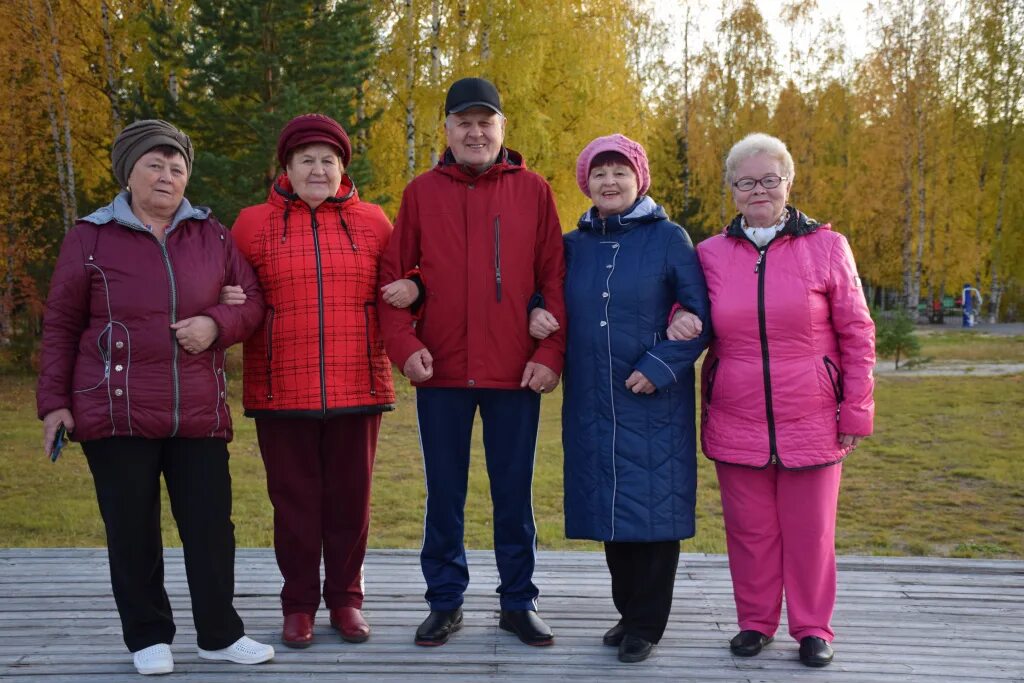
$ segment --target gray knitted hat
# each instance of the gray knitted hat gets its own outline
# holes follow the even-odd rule
[[[114,176],[121,187],[127,187],[128,177],[139,158],[155,147],[167,145],[178,150],[185,159],[187,171],[190,175],[194,155],[194,151],[190,138],[186,134],[167,122],[159,119],[138,120],[125,127],[118,135],[113,144],[111,155]]]

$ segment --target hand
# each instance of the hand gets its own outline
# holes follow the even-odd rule
[[[560,325],[555,317],[545,309],[537,307],[530,312],[529,319],[529,334],[534,338],[541,341],[560,329]]]
[[[636,394],[651,394],[657,389],[640,371],[634,370],[625,383],[626,388]]]
[[[200,315],[180,320],[169,327],[176,331],[175,336],[180,346],[189,353],[196,354],[203,352],[214,342],[219,334],[219,330],[215,321],[208,316]]]
[[[413,304],[419,295],[419,289],[413,280],[407,278],[397,280],[380,288],[381,294],[385,302],[396,308],[405,308]]]
[[[407,359],[403,368],[403,374],[413,382],[423,382],[428,380],[432,377],[433,371],[432,365],[433,361],[432,356],[426,348],[422,348],[414,353]]]
[[[839,441],[842,448],[849,448],[854,449],[857,447],[864,437],[859,435],[839,433]]]
[[[546,366],[542,364],[530,361],[526,365],[520,386],[523,388],[528,388],[540,394],[549,393],[555,389],[559,382],[559,376]]]
[[[667,336],[669,340],[678,341],[685,341],[693,339],[701,334],[703,327],[702,323],[699,317],[684,309],[679,309],[674,315],[667,331]]]
[[[62,422],[69,433],[74,430],[75,422],[69,409],[62,408],[51,412],[46,415],[43,420],[43,445],[44,453],[48,458],[51,454],[54,440],[57,430]]]
[[[240,305],[245,303],[247,298],[242,286],[232,285],[225,285],[220,291],[219,304]]]

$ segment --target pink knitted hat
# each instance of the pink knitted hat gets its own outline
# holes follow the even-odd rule
[[[578,186],[586,196],[590,197],[588,178],[593,160],[600,154],[606,152],[615,152],[624,156],[637,175],[638,183],[638,195],[645,195],[650,186],[650,174],[648,160],[644,147],[640,144],[620,134],[615,134],[607,136],[599,137],[588,144],[580,154],[577,161],[576,172]]]

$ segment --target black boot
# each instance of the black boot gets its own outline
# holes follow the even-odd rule
[[[618,660],[625,663],[633,663],[645,660],[650,656],[654,648],[654,644],[638,636],[630,634],[625,634],[619,645],[618,652]]]
[[[618,647],[622,641],[625,634],[625,628],[621,622],[620,622],[608,630],[603,637],[603,643],[605,646]]]
[[[501,610],[499,624],[499,628],[516,634],[523,643],[533,646],[547,646],[553,644],[553,635],[550,629],[534,610]]]
[[[445,644],[450,636],[461,628],[463,623],[463,616],[462,607],[451,610],[431,610],[428,616],[416,630],[415,643],[422,646],[437,646]]]
[[[822,667],[826,666],[832,662],[834,654],[833,650],[829,643],[820,637],[812,636],[808,636],[801,639],[800,643],[799,652],[800,661],[805,665],[811,667]]]
[[[734,655],[742,657],[750,657],[755,656],[760,653],[764,646],[772,642],[774,638],[755,630],[743,630],[730,640],[730,650]]]

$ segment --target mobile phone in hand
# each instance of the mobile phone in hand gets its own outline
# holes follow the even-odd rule
[[[52,444],[50,456],[51,462],[56,462],[60,455],[61,451],[68,441],[66,428],[64,424],[60,423],[57,430]]]

